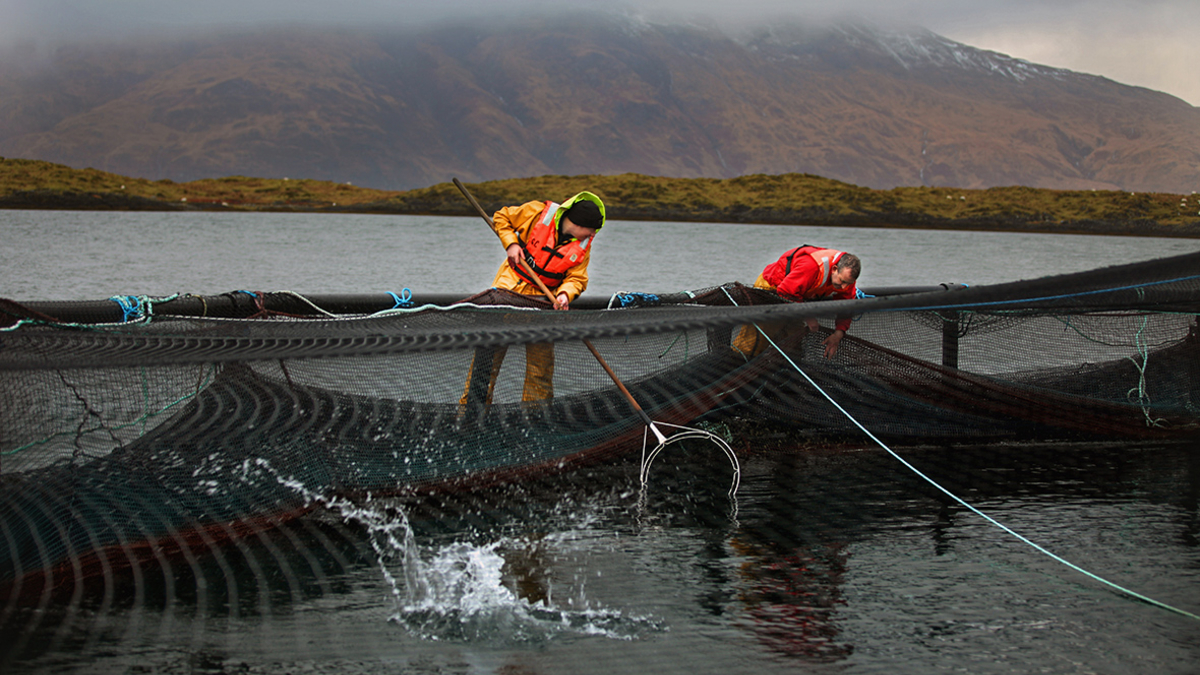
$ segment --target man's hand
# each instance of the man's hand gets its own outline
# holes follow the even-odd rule
[[[556,298],[554,309],[559,310],[565,310],[569,309],[569,300],[568,296],[564,293],[559,293]]]
[[[506,253],[508,260],[508,264],[514,269],[521,269],[521,260],[522,262],[524,252],[522,248],[519,244],[513,243],[506,248]]]
[[[824,349],[824,354],[827,359],[831,359],[836,353],[840,342],[846,333],[839,329],[837,329],[823,341]]]

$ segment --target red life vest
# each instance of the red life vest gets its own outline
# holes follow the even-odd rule
[[[557,288],[565,278],[567,271],[583,260],[587,254],[592,238],[588,238],[582,242],[573,238],[567,242],[557,245],[557,229],[554,216],[560,205],[553,202],[547,201],[541,213],[527,232],[528,240],[523,240],[518,232],[518,241],[525,253],[526,260],[548,288]],[[528,283],[535,283],[523,268],[514,268],[515,272]]]
[[[780,282],[790,274],[794,257],[798,255],[808,255],[816,262],[821,274],[820,283],[814,290],[824,289],[832,283],[832,273],[836,268],[837,262],[844,253],[833,249],[824,249],[806,245],[802,245],[785,254],[785,264],[782,278],[777,282],[773,282],[773,285],[778,286]],[[812,297],[808,299],[816,299]]]

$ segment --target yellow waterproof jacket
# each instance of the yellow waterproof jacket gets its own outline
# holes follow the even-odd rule
[[[519,244],[529,238],[529,232],[547,204],[542,201],[532,201],[521,205],[505,207],[496,212],[493,217],[493,228],[505,249],[512,244]],[[584,256],[573,266],[567,270],[565,279],[552,291],[556,294],[566,294],[569,302],[574,301],[588,286],[588,265],[590,261],[590,245]],[[511,268],[506,259],[501,265],[493,282],[494,287],[529,295],[543,295],[537,286],[524,280]],[[563,213],[578,199],[583,198],[599,203],[599,199],[587,192],[575,196],[563,203],[555,215],[556,224]]]

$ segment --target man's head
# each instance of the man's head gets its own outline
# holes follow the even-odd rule
[[[579,226],[593,230],[597,230],[601,228],[603,224],[603,220],[599,208],[594,202],[586,200],[581,200],[576,202],[565,212],[564,217],[568,218],[574,223]]]
[[[838,260],[834,270],[831,274],[831,282],[834,287],[840,290],[848,287],[856,282],[861,272],[861,262],[854,254],[844,253]]]
[[[593,235],[604,226],[605,218],[605,212],[603,202],[597,196],[589,192],[581,192],[564,202],[561,207],[560,231],[567,235],[580,239],[584,239]]]

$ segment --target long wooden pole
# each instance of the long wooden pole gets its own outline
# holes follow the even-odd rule
[[[588,338],[583,338],[583,342],[641,418],[650,428],[660,443],[664,443],[666,438],[639,404]],[[545,294],[554,307],[557,303],[557,298],[530,266],[526,260],[521,258],[521,265],[540,290]],[[462,183],[456,177],[452,179],[455,185],[475,208],[479,214],[489,226],[493,228],[493,223],[491,218]]]

